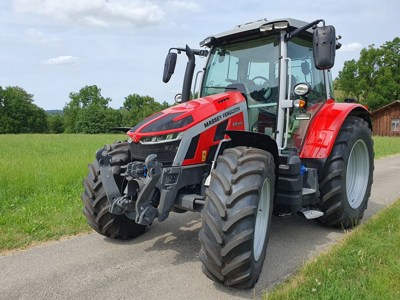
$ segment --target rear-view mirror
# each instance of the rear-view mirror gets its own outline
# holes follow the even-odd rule
[[[335,28],[331,25],[327,26],[318,27],[314,30],[313,39],[313,52],[315,64],[316,68],[320,70],[326,70],[332,68],[334,64],[336,47],[336,41]]]
[[[171,77],[174,72],[176,64],[177,58],[177,53],[171,52],[167,55],[165,62],[163,76],[163,82],[166,83],[170,80]]]

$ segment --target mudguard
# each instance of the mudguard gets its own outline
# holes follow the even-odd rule
[[[215,158],[215,161],[218,155],[222,154],[223,150],[227,148],[239,146],[243,146],[252,147],[265,150],[269,152],[273,155],[274,159],[275,167],[275,174],[278,174],[279,160],[278,148],[275,140],[266,135],[252,132],[242,131],[226,130],[225,133],[230,137],[230,141],[223,147],[221,147]]]
[[[317,114],[313,117],[304,142],[300,155],[301,158],[312,158],[323,159],[329,156],[339,131],[345,119],[350,115],[361,117],[363,119],[368,122],[369,126],[372,131],[372,125],[370,115],[367,109],[363,105],[355,103],[334,103],[336,102],[330,98],[324,105]]]

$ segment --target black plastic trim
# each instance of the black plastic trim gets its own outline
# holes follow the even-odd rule
[[[200,134],[192,138],[191,142],[189,146],[186,154],[185,159],[193,159],[195,155],[197,148],[200,136]]]
[[[228,122],[228,120],[225,121],[221,123],[217,126],[214,138],[214,142],[218,141],[223,139],[225,134],[224,132],[226,129]]]

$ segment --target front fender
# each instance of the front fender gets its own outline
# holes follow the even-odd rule
[[[216,153],[216,157],[223,152],[223,150],[230,147],[243,146],[252,147],[265,150],[269,152],[273,155],[274,159],[275,167],[275,174],[278,174],[279,161],[278,148],[275,140],[266,135],[257,133],[244,131],[240,131],[226,130],[225,133],[229,136],[231,140],[224,146],[226,147],[221,147],[219,153]]]
[[[313,118],[305,138],[303,146],[300,155],[301,158],[316,158],[321,159],[326,158],[329,156],[338,134],[347,116],[351,115],[360,117],[368,122],[370,128],[372,129],[372,125],[370,115],[366,108],[363,105],[355,103],[335,103],[334,100],[328,100],[315,116]]]

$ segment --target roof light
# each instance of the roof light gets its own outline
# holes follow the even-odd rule
[[[199,43],[201,47],[208,46],[206,47],[211,47],[213,45],[217,42],[217,39],[214,37],[209,37],[205,39]]]
[[[260,32],[272,31],[273,29],[273,24],[264,24],[266,25],[262,25],[260,28]]]
[[[273,23],[265,24],[261,26],[260,27],[260,32],[263,32],[275,30],[280,30],[287,29],[289,26],[288,22],[284,21],[280,22],[277,22]]]
[[[274,23],[274,29],[278,30],[287,29],[288,27],[288,22],[284,21],[286,22],[278,22]]]

